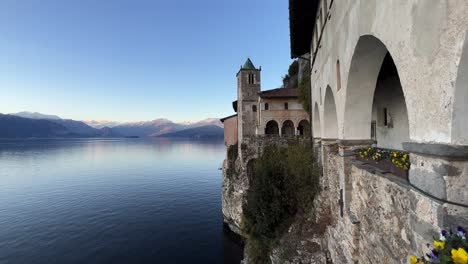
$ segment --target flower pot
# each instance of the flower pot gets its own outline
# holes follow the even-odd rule
[[[391,173],[396,176],[402,178],[406,180],[408,180],[408,170],[405,170],[396,166],[397,165],[393,165],[391,168]]]
[[[389,160],[383,159],[385,160],[382,160],[376,163],[376,166],[381,170],[385,172],[391,172],[391,168],[393,165]]]

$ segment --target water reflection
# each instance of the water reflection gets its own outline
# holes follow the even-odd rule
[[[224,157],[223,141],[213,142],[174,141],[166,139],[117,139],[113,140],[91,139],[68,139],[64,140],[30,140],[26,141],[12,140],[0,141],[0,263],[239,263],[240,249],[223,235],[221,208],[221,173],[217,170]]]

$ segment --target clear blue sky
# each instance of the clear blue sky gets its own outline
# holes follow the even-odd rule
[[[286,0],[0,0],[0,113],[9,113],[23,111],[35,111],[79,120],[92,119],[102,119],[120,121],[139,121],[165,117],[175,121],[197,120],[209,117],[221,117],[232,114],[231,102],[236,98],[236,73],[249,55],[256,66],[262,66],[262,90],[281,86],[281,76],[285,74],[290,63],[289,48],[288,8]]]

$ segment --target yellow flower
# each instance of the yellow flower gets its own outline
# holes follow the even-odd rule
[[[417,257],[412,255],[412,256],[409,257],[411,262],[411,264],[417,264],[418,262],[418,261]]]
[[[434,240],[434,248],[437,249],[444,249],[445,245],[445,242],[441,241]]]
[[[452,255],[452,260],[457,264],[468,264],[468,253],[462,248],[457,249],[459,250],[452,249],[451,253]]]

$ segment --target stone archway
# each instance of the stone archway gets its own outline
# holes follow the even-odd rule
[[[279,133],[279,127],[277,122],[273,120],[271,120],[267,122],[265,128],[265,134],[270,135],[278,135]]]
[[[379,72],[373,99],[371,130],[371,135],[377,142],[377,147],[403,150],[402,142],[409,142],[409,125],[406,104],[396,66],[391,55],[387,52]]]
[[[323,125],[324,125],[322,138],[331,139],[337,139],[338,137],[338,129],[337,114],[335,101],[334,96],[332,90],[330,86],[327,86],[324,99],[324,108]]]
[[[320,114],[318,104],[316,101],[313,113],[313,124],[312,122],[313,136],[316,138],[320,138],[321,136],[321,131]]]
[[[294,136],[295,134],[295,128],[294,124],[291,120],[287,120],[285,121],[284,121],[282,126],[281,133],[282,135],[289,136]]]
[[[304,119],[299,122],[298,129],[298,134],[301,136],[309,136],[310,138],[310,131],[311,127],[309,121],[308,121]]]
[[[365,35],[360,38],[355,48],[350,67],[346,92],[343,125],[343,133],[342,138],[352,140],[370,140],[373,136],[378,140],[378,146],[386,148],[402,149],[402,142],[409,141],[409,126],[406,102],[404,94],[404,90],[401,84],[397,68],[393,59],[386,47],[380,40],[373,36],[369,35]]]
[[[369,35],[365,35],[360,38],[356,46],[353,54],[349,72],[346,93],[344,113],[343,124],[343,139],[352,139],[367,140],[371,138],[370,128],[372,111],[373,97],[380,68],[387,52],[386,46],[379,40],[373,36]]]

